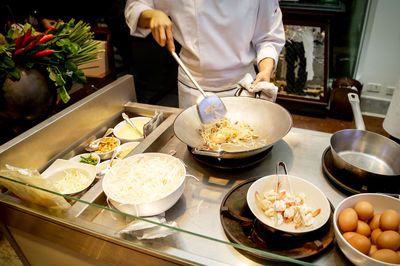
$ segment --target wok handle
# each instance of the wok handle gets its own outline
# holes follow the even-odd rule
[[[360,108],[360,103],[359,99],[358,94],[354,93],[348,93],[348,97],[353,113],[355,121],[356,127],[359,130],[366,130],[366,129],[362,116]]]
[[[192,149],[192,151],[193,154],[209,156],[218,158],[222,156],[225,152],[224,150],[215,151],[203,150],[196,148]]]

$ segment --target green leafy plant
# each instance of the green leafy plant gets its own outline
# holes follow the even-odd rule
[[[29,24],[25,24],[23,30],[9,30],[6,36],[0,35],[0,89],[6,78],[16,81],[20,79],[20,74],[17,68],[19,66],[29,69],[36,68],[48,73],[49,79],[53,81],[59,93],[60,97],[65,104],[70,98],[67,91],[71,88],[73,81],[82,84],[86,83],[86,78],[80,65],[98,60],[98,53],[103,52],[100,48],[101,43],[93,39],[94,33],[90,31],[90,26],[86,23],[80,21],[76,23],[74,19],[69,20],[71,21],[55,27],[51,27],[44,33],[38,32]]]

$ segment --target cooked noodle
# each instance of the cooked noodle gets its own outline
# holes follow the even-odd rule
[[[249,148],[257,148],[259,141],[257,144],[254,140],[258,138],[258,135],[254,134],[254,130],[244,121],[231,123],[228,119],[224,118],[212,123],[206,124],[201,132],[201,136],[203,140],[204,147],[200,147],[208,150],[221,150],[221,144],[226,143],[237,144],[242,147]]]

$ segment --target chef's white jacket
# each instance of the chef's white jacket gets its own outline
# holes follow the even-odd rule
[[[170,17],[173,24],[173,33],[175,40],[182,45],[180,56],[183,62],[203,89],[210,91],[222,91],[234,87],[241,78],[247,73],[254,73],[254,66],[255,60],[258,62],[267,57],[274,58],[276,66],[280,52],[285,42],[284,31],[282,21],[282,14],[277,0],[153,0],[128,0],[125,9],[125,16],[132,36],[146,37],[152,31],[137,26],[141,12],[150,9],[160,9]],[[193,85],[181,69],[179,70],[178,79],[185,84]]]

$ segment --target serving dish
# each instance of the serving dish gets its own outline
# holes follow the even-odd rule
[[[121,145],[120,146],[120,150],[117,154],[116,157],[120,159],[124,159],[136,146],[140,144],[140,142],[127,142]]]
[[[299,235],[311,232],[320,228],[328,221],[330,215],[331,209],[329,202],[323,192],[310,182],[298,177],[290,175],[279,175],[279,179],[289,177],[292,183],[293,193],[304,193],[305,196],[304,201],[311,209],[313,211],[320,209],[320,213],[314,217],[314,221],[312,225],[307,227],[306,226],[302,226],[296,229],[293,225],[293,223],[284,223],[280,225],[275,225],[274,221],[265,215],[256,199],[256,192],[260,195],[264,195],[265,192],[273,190],[276,181],[277,175],[269,175],[256,180],[250,187],[247,193],[247,197],[246,197],[249,208],[256,218],[268,227],[273,231],[282,232],[295,235]]]
[[[137,216],[153,216],[164,212],[173,206],[181,196],[184,190],[186,171],[184,164],[178,159],[170,155],[159,153],[145,153],[134,155],[124,159],[117,164],[111,167],[104,177],[102,183],[103,190],[107,197],[109,202],[116,208],[123,212]],[[157,196],[155,187],[161,191]],[[143,164],[147,164],[147,168],[143,167]]]
[[[104,149],[107,151],[101,152],[98,149],[92,152],[96,154],[102,159],[100,160],[105,160],[111,158],[112,155],[115,150],[119,147],[121,143],[120,139],[119,139],[115,137],[104,137],[95,140],[90,143],[95,144],[99,142],[100,142],[100,145],[102,145],[101,143],[105,141],[112,141],[116,143],[116,145],[110,146],[113,148],[109,149]],[[101,147],[102,146],[98,147],[101,148]]]
[[[140,141],[144,139],[143,132],[143,127],[146,123],[150,121],[151,119],[150,117],[138,116],[140,117],[136,117],[130,118],[130,119],[135,126],[141,133],[141,135],[138,134],[136,130],[131,127],[126,121],[123,121],[119,123],[114,127],[113,132],[114,136],[121,140],[122,143],[136,141]]]
[[[54,184],[61,194],[70,195],[78,194],[88,188],[92,184],[95,179],[96,173],[96,166],[91,165],[77,162],[69,160],[57,159],[54,163],[49,166],[41,175],[43,178],[47,179]],[[68,187],[60,187],[63,185],[71,185]]]
[[[83,154],[79,154],[75,156],[68,160],[81,163],[85,163],[80,161],[83,159],[80,157],[84,157],[86,158],[90,156],[93,158],[91,159],[96,159],[97,161],[97,163],[92,165],[96,165],[95,166],[100,164],[101,159],[99,155],[95,153],[81,153]]]
[[[339,215],[344,209],[349,208],[353,208],[358,202],[365,201],[369,202],[373,205],[375,213],[381,213],[388,209],[392,209],[400,213],[400,200],[393,197],[382,194],[374,193],[361,193],[349,197],[341,201],[335,209],[333,222],[334,226],[335,237],[339,247],[347,258],[353,263],[357,265],[367,266],[380,265],[384,265],[386,266],[397,265],[376,260],[369,256],[364,254],[356,249],[348,243],[343,236],[339,228],[338,223],[338,219]]]

